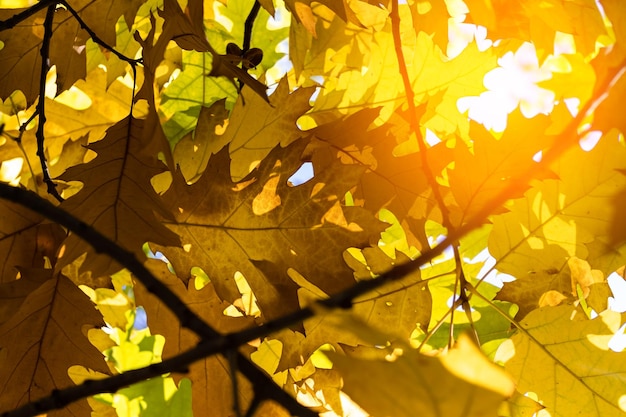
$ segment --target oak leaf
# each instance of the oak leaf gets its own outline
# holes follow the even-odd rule
[[[151,138],[146,137],[144,130],[150,128],[148,123],[136,118],[126,118],[109,129],[104,139],[91,145],[90,149],[99,154],[96,158],[85,164],[75,166],[67,170],[60,178],[67,181],[81,181],[84,185],[78,193],[62,203],[61,207],[79,218],[113,240],[124,248],[133,252],[139,257],[143,256],[142,245],[149,241],[162,244],[176,245],[179,240],[173,233],[159,223],[154,213],[156,212],[167,219],[168,213],[152,186],[150,181],[153,176],[165,170],[163,166],[153,154],[146,153],[145,149],[151,146],[151,142],[157,139],[157,135]],[[75,235],[71,234],[65,242],[65,248],[60,255],[60,267],[65,266],[87,252],[87,257],[80,270],[91,270],[95,276],[107,275],[122,268],[106,256],[97,254],[93,249]]]
[[[365,170],[353,193],[354,198],[368,210],[376,212],[383,208],[390,210],[402,224],[408,236],[409,243],[421,249],[429,246],[428,240],[424,232],[424,224],[427,218],[441,221],[440,213],[433,198],[419,152],[413,150],[401,152],[397,150],[408,143],[409,125],[405,120],[394,120],[379,127],[371,127],[379,113],[377,109],[366,109],[313,129],[308,132],[322,144],[315,144],[315,149],[324,149],[316,151],[322,156],[315,160],[313,166],[316,173],[326,169],[325,165],[336,158],[343,163],[361,167]],[[437,175],[452,161],[453,155],[450,149],[441,143],[427,150],[430,171]]]
[[[523,177],[532,167],[538,165],[533,158],[538,152],[550,146],[554,139],[544,133],[550,124],[549,118],[543,116],[527,119],[518,110],[508,117],[509,127],[498,140],[487,129],[475,122],[471,123],[470,134],[472,141],[472,149],[458,143],[454,150],[454,168],[449,170],[450,188],[461,213],[452,220],[455,225],[462,225],[482,210],[502,191],[507,190],[511,198],[521,197],[529,186],[523,182],[529,180]],[[550,173],[537,169],[536,179],[550,177]],[[505,208],[496,208],[491,214],[500,214]]]
[[[0,361],[3,371],[0,375],[0,411],[7,411],[49,394],[53,390],[74,386],[67,372],[69,367],[78,364],[102,373],[109,373],[102,354],[88,342],[84,328],[104,325],[103,319],[83,292],[64,276],[52,276],[52,270],[47,270],[49,279],[28,295],[18,311],[7,321],[0,326]],[[84,400],[70,404],[67,408],[52,414],[58,416],[80,416],[89,415],[91,409]],[[30,279],[27,271],[22,280]]]
[[[265,318],[275,317],[297,308],[296,285],[287,275],[288,268],[293,268],[324,291],[334,293],[354,283],[351,271],[343,261],[342,252],[349,247],[363,247],[381,232],[381,224],[369,213],[359,207],[343,207],[341,202],[345,194],[359,178],[362,169],[335,163],[309,181],[296,187],[290,186],[287,181],[299,167],[301,154],[308,141],[299,140],[285,148],[277,147],[262,161],[258,168],[240,182],[232,182],[230,160],[226,148],[211,157],[206,170],[197,182],[189,186],[180,175],[176,175],[172,186],[164,197],[176,218],[175,222],[166,222],[169,228],[181,237],[183,249],[163,249],[164,253],[172,263],[179,276],[186,281],[192,267],[199,266],[205,271],[213,283],[220,298],[232,302],[241,296],[233,280],[235,272],[241,272],[251,286]],[[257,266],[259,262],[272,264],[281,274],[267,277]]]
[[[238,331],[254,325],[254,320],[249,317],[230,317],[223,312],[230,304],[219,299],[212,284],[209,283],[200,289],[195,289],[195,279],[191,279],[186,285],[167,269],[166,263],[156,260],[150,260],[146,264],[153,273],[179,297],[201,318],[217,331],[224,334]],[[192,381],[191,388],[194,399],[193,403],[194,415],[202,415],[207,409],[218,415],[228,415],[232,410],[232,377],[227,359],[223,356],[215,355],[203,359],[191,365],[186,376]],[[147,291],[143,285],[138,284],[134,287],[137,305],[143,306],[149,319],[151,333],[163,335],[166,341],[163,356],[168,358],[193,347],[198,343],[198,336],[181,327],[175,316],[162,301]],[[252,390],[249,382],[239,375],[239,395],[243,403],[247,404],[252,398]],[[181,378],[177,375],[176,380]]]
[[[512,3],[505,0],[467,0],[470,22],[487,27],[489,38],[496,39],[515,38],[533,42],[541,50],[549,54],[553,49],[554,36],[557,31],[573,35],[578,50],[586,55],[594,51],[597,37],[607,33],[599,10],[595,2],[591,0],[575,0],[564,2],[557,0],[540,1],[534,0],[525,0]]]
[[[28,103],[32,104],[39,94],[39,83],[41,63],[40,51],[44,33],[43,23],[46,15],[46,8],[25,20],[12,29],[0,32],[0,40],[5,45],[0,54],[0,81],[0,97],[7,97],[15,90],[21,90],[25,95]],[[89,35],[80,26],[69,11],[58,7],[54,12],[52,28],[53,33],[49,56],[51,65],[56,65],[58,92],[68,89],[79,79],[83,78],[86,73],[85,55],[83,51]],[[115,45],[115,25],[119,17],[123,15],[128,25],[132,25],[137,10],[143,2],[139,0],[116,0],[108,2],[105,8],[101,3],[87,0],[68,1],[85,22],[99,37],[110,45]],[[23,10],[18,9],[0,10],[0,20],[5,20]]]
[[[45,258],[54,260],[59,246],[65,237],[65,233],[61,227],[55,224],[46,223],[42,216],[12,202],[0,200],[0,251],[2,255],[0,271],[0,283],[12,283],[16,278],[18,272],[17,267],[44,267]]]
[[[34,292],[38,287],[50,278],[49,273],[45,270],[34,270],[37,271],[43,271],[43,273],[35,273],[29,270],[28,273],[28,279],[19,279],[0,284],[0,326],[20,310],[19,308],[30,293]]]

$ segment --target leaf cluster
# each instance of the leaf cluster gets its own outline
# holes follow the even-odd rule
[[[3,416],[202,416],[362,415],[385,416],[528,416],[535,415],[624,416],[626,361],[623,350],[626,229],[621,213],[626,205],[626,125],[618,110],[626,98],[626,4],[618,0],[522,0],[514,4],[498,0],[361,1],[199,0],[43,0],[37,3],[17,0],[0,8],[0,411]]]

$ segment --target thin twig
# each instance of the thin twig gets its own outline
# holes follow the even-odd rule
[[[399,70],[403,81],[407,101],[409,117],[410,131],[414,132],[416,136],[418,144],[422,167],[429,183],[438,206],[442,214],[443,226],[451,232],[452,226],[449,217],[449,213],[434,174],[430,166],[428,159],[428,147],[420,131],[419,121],[417,117],[417,109],[415,105],[415,96],[408,72],[406,62],[402,48],[402,43],[400,29],[399,0],[392,0],[392,4],[390,14],[395,51],[398,61]]]
[[[52,28],[54,16],[56,8],[56,4],[52,4],[48,6],[44,23],[44,35],[40,51],[41,59],[41,67],[39,91],[39,99],[37,105],[37,112],[39,116],[38,125],[36,133],[37,147],[37,155],[40,161],[44,182],[47,186],[47,192],[54,197],[60,202],[65,201],[58,192],[56,185],[50,176],[45,155],[45,149],[44,144],[45,138],[44,129],[46,121],[45,108],[45,92],[47,75],[50,69],[49,55],[51,39],[53,33]],[[35,183],[35,187],[37,187],[36,180],[34,177]]]
[[[480,341],[471,312],[471,307],[469,303],[470,296],[467,294],[469,284],[465,277],[465,273],[462,267],[462,262],[460,254],[458,242],[453,247],[454,255],[458,273],[457,278],[459,285],[459,298],[462,307],[470,324],[475,341],[480,347]]]
[[[19,125],[18,135],[13,137],[13,135],[3,131],[4,125],[0,127],[1,134],[7,137],[16,143],[21,152],[26,163],[28,167],[31,178],[35,181],[36,176],[29,157],[23,145],[22,139],[24,134],[26,130],[27,125],[37,116],[38,112],[35,110],[31,116],[24,122],[20,124],[20,119],[17,107],[13,102],[11,96],[10,99],[13,105],[12,109]],[[40,192],[39,187],[34,187],[37,194]]]
[[[244,35],[242,47],[242,51],[243,53],[247,52],[250,48],[253,25],[256,18],[260,9],[260,4],[258,0],[254,0],[254,4],[249,14],[246,19],[244,26]]]
[[[239,386],[237,378],[237,364],[235,356],[235,350],[228,350],[225,355],[228,361],[231,378],[231,384],[233,399],[233,412],[235,413],[235,417],[242,417],[241,411],[241,407],[239,397]]]
[[[220,339],[224,337],[207,324],[190,309],[165,285],[151,274],[147,268],[130,252],[124,249],[89,225],[31,192],[2,183],[0,183],[0,197],[19,204],[32,210],[65,227],[90,244],[97,252],[106,254],[127,268],[147,289],[161,300],[174,314],[179,320],[182,326],[192,330],[204,340]],[[34,416],[64,406],[72,402],[99,392],[109,392],[112,383],[106,380],[90,381],[75,387],[56,391],[50,396],[3,414],[1,417]],[[254,385],[258,384],[264,386],[267,396],[278,402],[295,415],[312,417],[317,415],[302,405],[273,382],[270,377],[258,368],[240,352],[236,352],[235,357],[238,368],[250,381]],[[155,364],[149,367],[153,370],[136,374],[143,376],[140,380],[183,369],[186,363],[176,359],[174,368],[163,368],[168,365]],[[203,359],[197,356],[194,360]],[[121,378],[124,383],[127,379]]]
[[[441,317],[433,328],[429,330],[424,339],[417,348],[418,351],[421,351],[426,344],[430,339],[444,323],[448,316],[452,316],[453,311],[460,306],[460,298],[453,301],[452,305],[445,314]],[[452,329],[452,324],[451,327]]]
[[[64,0],[60,0],[59,4],[63,5],[73,16],[79,24],[81,28],[87,32],[95,43],[108,50],[120,59],[128,63],[133,67],[143,62],[142,58],[134,59],[135,58],[130,58],[118,51],[99,37],[80,16],[77,11]]]
[[[428,159],[428,147],[420,130],[419,121],[417,117],[417,109],[415,105],[415,97],[412,85],[409,76],[405,58],[402,49],[402,45],[400,29],[399,0],[392,0],[392,4],[390,14],[392,25],[392,32],[395,50],[398,61],[399,70],[402,77],[407,100],[409,116],[410,130],[415,133],[417,139],[422,168],[433,193],[436,203],[442,214],[442,223],[449,233],[453,230],[453,226],[450,220],[450,216],[434,174],[430,166]],[[453,304],[456,304],[457,289],[464,309],[469,308],[468,300],[464,297],[465,291],[464,284],[464,280],[460,256],[455,256],[457,276],[453,293]],[[448,346],[451,348],[453,343],[454,321],[455,308],[451,312],[451,321]],[[458,255],[458,242],[453,242],[452,245],[455,251],[455,255]]]

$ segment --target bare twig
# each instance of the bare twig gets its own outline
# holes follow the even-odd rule
[[[142,63],[144,61],[140,58],[138,59],[130,58],[118,51],[112,46],[108,44],[97,35],[86,23],[80,16],[76,10],[65,0],[60,0],[59,4],[63,5],[73,16],[79,24],[81,28],[87,32],[95,43],[108,50],[120,59],[128,63],[134,67],[138,64]]]
[[[48,6],[44,23],[44,35],[40,51],[41,57],[41,67],[39,91],[39,98],[37,106],[37,111],[39,118],[36,134],[37,146],[37,155],[39,158],[42,170],[44,183],[47,185],[47,192],[57,199],[60,202],[64,201],[56,189],[56,185],[50,176],[45,155],[44,141],[45,139],[44,129],[46,120],[45,109],[45,92],[47,75],[50,69],[49,55],[51,38],[53,33],[52,28],[56,4],[52,4]]]

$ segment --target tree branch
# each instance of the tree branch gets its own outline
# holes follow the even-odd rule
[[[65,227],[87,242],[98,252],[106,254],[124,266],[140,280],[147,289],[161,300],[175,315],[183,326],[193,331],[204,340],[220,339],[222,336],[193,312],[165,285],[152,275],[146,267],[130,252],[124,249],[89,225],[31,192],[2,183],[0,183],[0,198],[12,201],[32,210]],[[98,381],[89,381],[79,386],[53,392],[51,396],[2,415],[2,417],[33,416],[64,406],[71,402],[99,392],[109,392],[110,382]],[[241,352],[236,352],[235,357],[238,368],[250,381],[254,386],[258,384],[265,388],[266,397],[276,400],[288,410],[296,415],[311,417],[317,415],[299,403],[274,383],[269,376],[254,365]],[[155,364],[149,367],[141,375],[141,380],[168,372],[182,369],[181,362],[174,362],[174,369],[163,368],[168,365]]]
[[[55,6],[58,2],[55,0],[42,0],[30,7],[16,14],[10,18],[4,21],[0,21],[0,32],[14,27],[20,23],[24,21],[38,12],[50,6]]]
[[[253,25],[256,18],[260,9],[260,4],[258,0],[254,0],[254,4],[249,14],[246,19],[244,26],[244,35],[242,47],[242,52],[244,53],[250,49],[251,38],[252,34]]]

